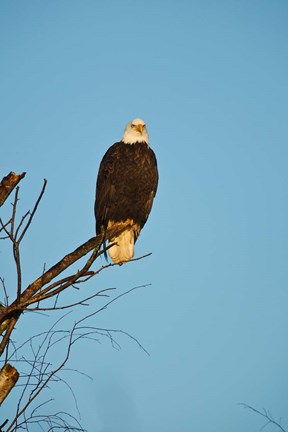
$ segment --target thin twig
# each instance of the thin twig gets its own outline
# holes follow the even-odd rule
[[[277,427],[283,432],[287,432],[287,430],[282,427],[280,423],[275,420],[269,411],[264,408],[263,407],[263,412],[249,405],[244,403],[240,403],[239,405],[243,406],[243,407],[252,411],[261,416],[267,420],[267,422],[262,428],[262,429],[268,425],[268,424],[272,424]]]
[[[0,223],[1,225],[0,232],[8,226],[11,222],[11,218],[5,223],[3,222],[1,218],[0,219]],[[8,235],[4,237],[0,237],[1,240],[3,240],[10,237],[8,236],[10,235]]]
[[[17,186],[15,190],[15,194],[14,201],[12,207],[11,225],[10,232],[10,237],[12,241],[14,237],[14,232],[15,222],[16,212],[18,200],[19,191],[19,187]]]
[[[43,184],[41,191],[32,211],[28,220],[28,221],[21,234],[19,237],[18,242],[20,244],[31,223],[36,212],[39,204],[45,191],[47,183],[47,181],[45,178]]]
[[[133,291],[142,288],[144,288],[151,285],[152,284],[147,284],[145,285],[137,286],[130,289],[124,292],[115,297],[100,308],[83,318],[78,321],[78,324],[87,320],[88,319],[104,310],[113,303],[118,300],[122,297],[127,295]]]
[[[28,309],[25,310],[30,311],[43,311],[58,310],[62,310],[74,307],[80,305],[86,306],[86,302],[96,297],[109,297],[109,295],[104,293],[108,291],[115,290],[115,288],[107,288],[102,290],[101,290],[90,296],[83,299],[83,300],[76,302],[75,303],[62,306],[54,306],[50,308],[48,307],[26,308]]]
[[[40,393],[48,384],[54,376],[56,374],[62,369],[68,360],[73,342],[73,334],[75,329],[75,325],[74,325],[71,331],[67,349],[64,359],[58,367],[50,373],[50,374],[44,381],[38,389],[34,394],[33,396],[31,395],[29,399],[23,407],[18,413],[16,418],[12,421],[7,430],[7,432],[11,431],[11,428],[15,423],[20,416],[26,411],[29,406],[35,399]]]
[[[4,303],[5,307],[7,307],[9,299],[9,298],[6,287],[4,278],[0,277],[1,284],[3,288],[5,300]]]
[[[15,232],[15,238],[18,238],[19,230],[20,232],[21,227],[23,224],[25,220],[29,215],[30,213],[31,215],[30,210],[28,210],[22,217],[20,222]]]

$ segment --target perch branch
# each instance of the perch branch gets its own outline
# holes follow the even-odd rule
[[[98,236],[91,238],[72,252],[68,254],[57,263],[45,272],[27,287],[21,294],[19,300],[18,298],[8,307],[0,311],[0,324],[7,319],[13,318],[0,344],[0,356],[1,356],[9,339],[11,333],[16,322],[22,313],[29,305],[41,299],[35,295],[40,291],[39,295],[41,298],[41,289],[78,260],[94,249],[94,251],[81,271],[76,273],[76,279],[87,271],[100,253],[99,250],[103,242],[103,234],[98,235]],[[121,226],[115,226],[106,231],[105,238],[111,240],[125,230],[125,226],[121,225]],[[57,290],[53,290],[54,295],[58,294]],[[75,278],[72,279],[69,285],[72,285]]]

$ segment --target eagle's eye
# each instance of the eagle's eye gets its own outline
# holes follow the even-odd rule
[[[131,124],[131,128],[135,128],[135,125],[133,124]]]

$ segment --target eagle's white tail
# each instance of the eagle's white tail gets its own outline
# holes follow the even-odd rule
[[[122,262],[129,261],[134,255],[134,230],[130,228],[126,230],[112,240],[111,243],[116,243],[107,250],[111,258],[114,263],[118,264]]]

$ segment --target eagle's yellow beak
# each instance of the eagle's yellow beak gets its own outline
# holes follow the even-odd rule
[[[136,125],[136,130],[141,133],[143,132],[144,126],[145,125],[139,124]]]

